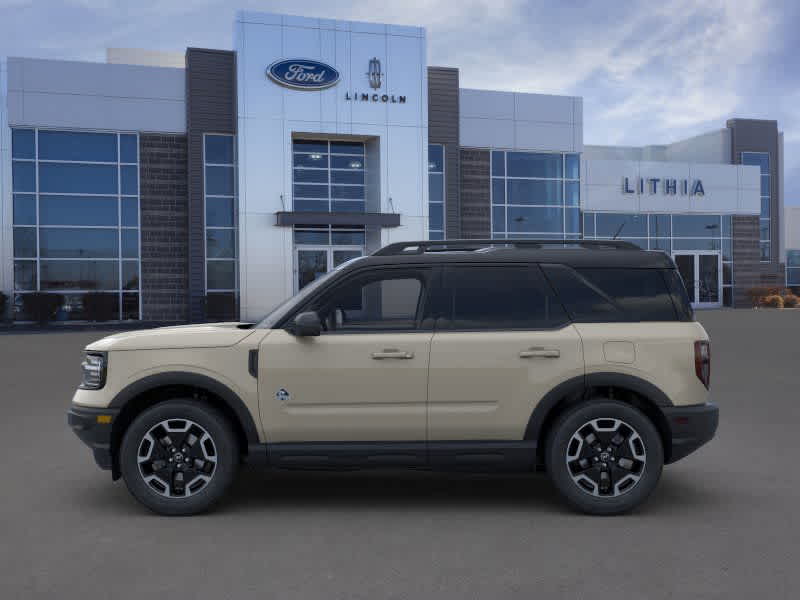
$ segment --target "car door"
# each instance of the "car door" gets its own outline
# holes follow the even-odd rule
[[[522,440],[527,423],[537,402],[558,384],[583,375],[584,369],[581,339],[574,326],[570,324],[564,310],[536,265],[488,265],[446,266],[443,275],[441,310],[431,348],[429,392],[428,441],[477,440]]]
[[[263,425],[269,442],[360,442],[425,441],[428,365],[433,321],[425,316],[433,270],[429,268],[381,268],[354,273],[322,295],[312,299],[299,311],[318,311],[324,329],[320,336],[299,338],[286,330],[273,330],[261,343],[259,354],[259,400]]]

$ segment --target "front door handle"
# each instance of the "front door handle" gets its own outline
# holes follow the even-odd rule
[[[560,352],[558,349],[535,347],[518,353],[520,358],[556,358],[560,357]]]
[[[414,352],[401,351],[396,349],[384,349],[383,351],[377,352],[373,352],[371,355],[372,358],[377,360],[388,359],[414,359]]]

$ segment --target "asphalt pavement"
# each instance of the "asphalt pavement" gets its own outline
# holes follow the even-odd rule
[[[241,599],[526,598],[656,599],[667,598],[800,598],[797,564],[800,552],[800,311],[724,310],[698,313],[713,339],[712,393],[722,410],[717,438],[692,456],[666,468],[654,495],[636,514],[609,518],[588,517],[568,511],[545,476],[451,475],[415,472],[286,473],[244,469],[225,502],[212,514],[187,518],[155,517],[132,499],[121,480],[112,484],[109,473],[97,470],[88,450],[67,427],[65,413],[79,377],[80,348],[104,332],[0,333],[0,598],[112,598]]]

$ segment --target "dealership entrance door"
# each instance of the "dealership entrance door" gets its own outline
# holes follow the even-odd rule
[[[722,306],[722,278],[721,255],[718,251],[694,251],[674,253],[673,257],[678,269],[685,284],[689,298],[694,308],[716,308]]]
[[[317,247],[303,246],[295,249],[295,291],[298,291],[313,281],[318,277],[337,267],[346,261],[363,255],[363,247],[351,246],[337,246]]]

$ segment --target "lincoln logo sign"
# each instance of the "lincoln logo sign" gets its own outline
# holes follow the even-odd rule
[[[666,195],[675,195],[680,193],[680,195],[705,196],[704,188],[701,180],[697,179],[695,180],[667,178],[656,178],[652,177],[644,178],[635,178],[623,177],[622,188],[623,193],[628,194],[644,195],[646,189],[648,194],[655,194],[660,191]]]
[[[324,63],[312,60],[302,59],[288,59],[274,62],[267,68],[267,76],[277,83],[289,88],[305,90],[317,90],[329,88],[337,84],[340,78],[339,72],[334,68]]]

